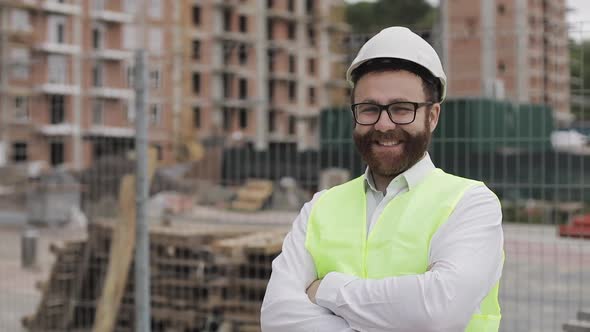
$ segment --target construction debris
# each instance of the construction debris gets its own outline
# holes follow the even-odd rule
[[[563,331],[568,332],[590,332],[590,309],[588,308],[578,312],[577,319],[569,321],[563,325]]]
[[[194,193],[194,201],[200,206],[213,206],[225,209],[231,205],[231,201],[235,199],[236,195],[234,188],[220,185],[211,181],[198,179],[193,181]]]
[[[236,210],[252,212],[262,210],[269,201],[273,193],[273,182],[269,180],[255,179],[249,179],[242,188],[239,189],[237,193],[237,199],[232,202],[231,208]]]
[[[265,290],[271,271],[271,262],[280,252],[283,239],[286,231],[284,227],[273,230],[263,226],[198,224],[192,223],[171,223],[170,226],[154,225],[150,227],[151,273],[152,311],[152,331],[220,331],[226,329],[233,331],[260,331],[259,323],[260,309]],[[96,307],[104,285],[114,227],[114,222],[103,220],[89,224],[88,240],[53,244],[50,249],[57,257],[48,281],[39,285],[43,297],[36,313],[30,317],[23,318],[23,325],[31,331],[54,331],[73,330],[88,331],[92,328],[96,312]],[[124,295],[116,319],[115,331],[132,331],[134,327],[133,271],[132,267],[125,283]]]
[[[272,197],[272,203],[271,210],[280,210],[299,211],[306,201],[310,199],[310,194],[306,192],[300,187],[295,179],[291,177],[284,177],[279,180],[279,184],[277,190],[274,191]]]
[[[147,205],[148,206],[148,210],[147,214],[149,218],[154,218],[159,219],[167,215],[177,215],[188,212],[195,206],[193,197],[180,193],[169,191],[164,191],[156,194],[151,197]]]

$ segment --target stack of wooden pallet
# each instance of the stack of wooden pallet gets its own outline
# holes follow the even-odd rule
[[[64,320],[66,316],[70,311],[70,302],[77,280],[77,269],[79,265],[84,260],[83,253],[87,244],[84,240],[62,243],[52,244],[49,249],[56,257],[55,262],[50,273],[50,277],[46,282],[36,284],[42,293],[39,309],[35,315],[22,318],[23,325],[32,331],[62,331],[65,323]]]
[[[232,202],[231,208],[236,210],[247,211],[260,211],[270,199],[273,192],[273,182],[269,180],[249,179],[237,192],[237,199]]]
[[[153,331],[215,331],[224,325],[232,331],[259,331],[260,307],[271,269],[271,262],[279,254],[285,230],[262,231],[261,226],[209,225],[182,223],[173,223],[166,226],[150,227],[151,313]],[[69,243],[61,249],[56,249],[57,258],[47,286],[43,290],[42,300],[36,313],[23,321],[30,331],[90,330],[93,326],[97,303],[102,291],[108,264],[113,227],[111,222],[95,222],[90,225],[88,241]],[[129,273],[117,318],[116,331],[133,331],[134,322],[133,267]]]
[[[280,253],[284,234],[281,230],[257,233],[240,237],[220,240],[215,242],[212,246],[217,254],[217,264],[221,267],[221,275],[225,277],[227,283],[224,287],[226,295],[218,298],[219,302],[210,302],[215,308],[217,312],[223,313],[224,320],[231,323],[237,331],[259,331],[260,324],[259,320],[261,305],[271,271],[272,260]]]

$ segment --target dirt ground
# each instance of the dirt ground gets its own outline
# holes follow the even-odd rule
[[[501,303],[503,311],[502,331],[519,332],[560,331],[563,323],[574,318],[577,310],[583,307],[590,307],[590,240],[557,238],[554,226],[524,225],[507,224],[504,226],[506,259],[501,287]],[[74,229],[41,229],[38,245],[38,263],[35,269],[22,269],[20,259],[20,238],[23,230],[22,226],[8,225],[0,225],[0,331],[15,332],[25,331],[20,324],[21,318],[34,312],[40,298],[40,293],[35,287],[35,282],[46,279],[54,257],[48,250],[48,245],[52,242],[83,237],[83,231]],[[268,216],[268,220],[271,224],[279,219],[286,220],[293,216]]]

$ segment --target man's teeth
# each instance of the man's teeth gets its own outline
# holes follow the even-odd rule
[[[398,141],[390,141],[388,142],[377,142],[381,145],[386,146],[395,146],[401,143]]]

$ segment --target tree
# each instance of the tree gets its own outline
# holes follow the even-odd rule
[[[437,16],[437,10],[424,0],[379,0],[375,2],[368,2],[364,1],[347,5],[347,19],[349,24],[351,24],[353,33],[375,33],[386,27],[397,25],[406,26],[416,30],[428,30],[432,28]]]

